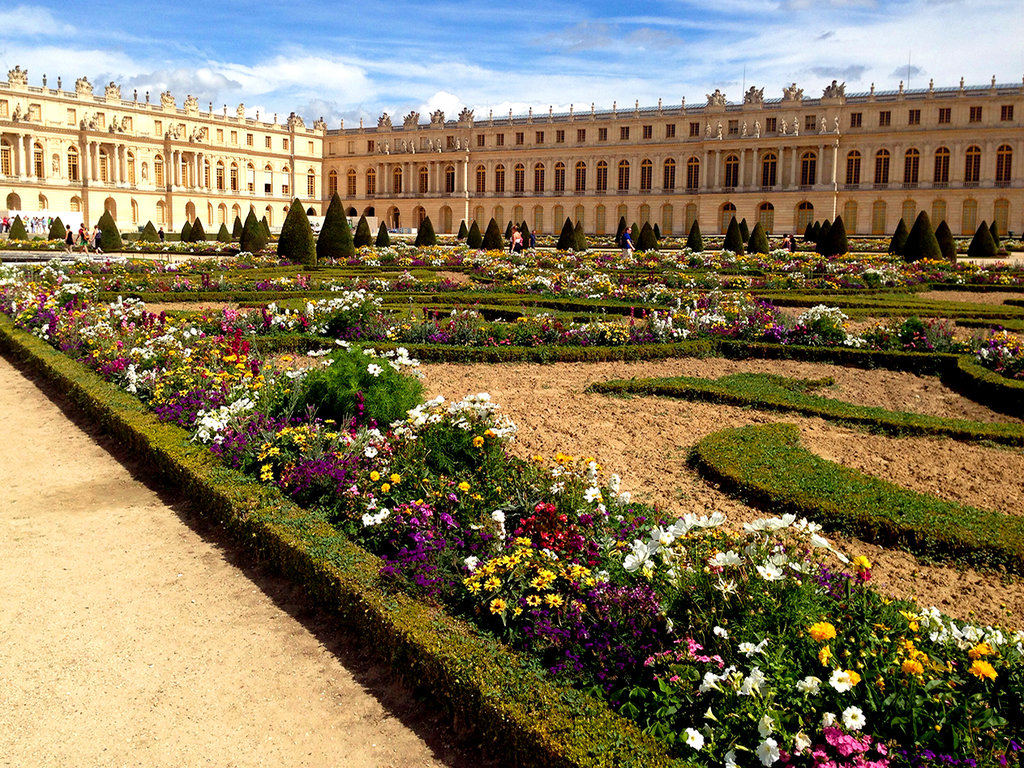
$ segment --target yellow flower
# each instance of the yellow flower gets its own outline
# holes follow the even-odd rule
[[[386,482],[382,484],[381,489],[382,493],[387,493],[389,492],[391,487],[390,484]]]
[[[541,597],[538,595],[529,595],[526,599],[527,605],[531,607],[538,607],[541,603]]]
[[[991,645],[986,642],[982,642],[972,648],[968,652],[968,656],[972,659],[979,659],[980,657],[994,654],[995,652]]]
[[[811,636],[815,641],[820,642],[832,639],[836,637],[836,629],[831,623],[825,622],[818,622],[811,626],[808,631]]]
[[[911,675],[918,675],[923,673],[924,669],[923,665],[915,659],[907,659],[902,664],[901,668],[904,674]]]
[[[389,478],[392,484],[398,484],[401,480],[400,475],[396,473],[392,473]]]
[[[828,665],[830,659],[832,655],[830,648],[827,644],[826,646],[822,647],[817,656],[819,661],[823,665]]]
[[[516,617],[520,616],[523,612],[523,611],[522,607],[516,606],[513,610],[513,616]]]
[[[853,670],[847,670],[846,673],[850,682],[851,686],[856,686],[862,679],[859,673]]]
[[[269,482],[273,480],[273,466],[269,464],[265,464],[261,466],[260,480],[264,482]]]
[[[380,473],[375,470],[370,472],[370,480],[373,482],[377,482],[380,478]]]
[[[981,679],[987,678],[991,680],[995,680],[997,676],[995,669],[990,663],[981,659],[975,659],[968,670],[969,673]]]
[[[563,599],[560,595],[556,594],[549,594],[544,597],[544,601],[551,607],[558,607],[562,605]]]
[[[500,614],[504,612],[507,606],[505,599],[497,598],[490,602],[489,610],[493,614]]]
[[[859,571],[867,570],[872,567],[871,563],[867,557],[863,555],[857,555],[852,562],[853,566]]]
[[[479,448],[483,446],[484,442],[484,438],[481,436],[475,436],[472,441],[474,448]]]
[[[464,493],[470,491],[470,486],[468,482],[464,481],[457,486],[460,491]]]
[[[492,576],[485,581],[484,586],[489,590],[493,590],[498,588],[501,584],[501,580],[496,576]]]

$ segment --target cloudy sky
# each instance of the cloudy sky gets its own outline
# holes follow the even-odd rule
[[[45,73],[52,88],[60,75],[67,90],[84,74],[98,87],[115,80],[126,94],[171,90],[180,105],[186,94],[196,95],[202,107],[245,104],[250,114],[296,111],[309,121],[323,115],[331,128],[355,126],[361,116],[372,124],[383,110],[399,117],[416,108],[424,118],[437,107],[453,118],[464,105],[473,108],[478,116],[534,111],[584,109],[659,102],[704,104],[705,94],[719,87],[731,101],[740,101],[745,86],[765,87],[765,97],[779,97],[782,87],[794,81],[812,97],[833,79],[847,82],[847,92],[897,88],[901,79],[916,87],[957,85],[962,75],[968,84],[1020,82],[1024,72],[1020,0],[658,0],[635,4],[550,0],[451,2],[281,0],[218,0],[210,5],[139,2],[135,0],[84,0],[74,4],[44,0],[8,6],[0,15],[0,77],[16,64],[29,70],[30,85],[39,85]]]

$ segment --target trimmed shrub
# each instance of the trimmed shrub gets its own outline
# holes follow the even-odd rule
[[[159,241],[159,237],[156,229],[151,221],[148,221],[140,233],[140,241],[150,243],[154,243]]]
[[[331,199],[319,234],[316,241],[316,255],[318,260],[334,259],[339,260],[349,259],[355,255],[355,247],[352,234],[342,202],[338,194],[334,193]]]
[[[471,224],[466,239],[467,246],[473,249],[479,249],[482,247],[484,238],[475,219]]]
[[[918,215],[904,245],[903,258],[905,262],[911,262],[926,258],[936,260],[943,256],[927,213],[922,210]]]
[[[620,216],[616,231],[615,239],[615,243],[617,246],[621,244],[622,235],[627,227],[627,223],[624,216]]]
[[[996,244],[986,223],[982,220],[968,248],[968,256],[974,258],[987,258],[996,257],[998,250]]]
[[[193,222],[189,233],[188,242],[192,242],[197,243],[206,241],[207,237],[204,228],[200,219],[196,218]]]
[[[649,222],[645,222],[637,239],[637,251],[658,251],[658,246],[657,239]]]
[[[47,237],[48,240],[64,240],[66,233],[65,225],[64,225],[59,216],[54,218],[50,225]]]
[[[372,236],[365,215],[362,215],[357,223],[356,230],[354,236],[354,247],[358,248],[372,245]]]
[[[240,250],[256,254],[265,248],[268,242],[268,239],[260,222],[256,217],[254,211],[250,209],[243,226],[243,230],[240,239]]]
[[[816,232],[815,245],[815,253],[823,254],[822,248],[828,237],[831,229],[831,222],[827,219],[822,222]]]
[[[641,229],[635,220],[631,226],[631,231],[633,234],[634,238],[637,237]]]
[[[739,224],[740,233],[741,237],[744,242],[748,242],[750,235],[750,230],[745,218],[743,218]]]
[[[224,243],[231,243],[232,239],[231,234],[227,228],[226,223],[221,223],[221,224],[216,237],[217,242]]]
[[[100,243],[101,249],[105,252],[117,252],[123,250],[123,243],[119,231],[113,218],[108,211],[104,211],[97,224],[101,234]]]
[[[9,240],[28,240],[28,234],[20,215],[16,215],[10,227],[9,233]]]
[[[315,266],[317,262],[317,251],[309,219],[298,198],[295,198],[290,206],[280,233],[277,249],[277,253],[279,257],[308,266]]]
[[[504,232],[504,238],[508,241],[511,237],[513,224],[510,219],[507,224],[506,228]]]
[[[822,226],[820,221],[816,221],[811,225],[810,238],[810,242],[817,246],[820,240],[821,234],[821,226]]]
[[[416,238],[414,243],[416,247],[425,247],[437,245],[437,238],[429,216],[426,216],[423,220],[418,228]]]
[[[180,234],[179,238],[180,242],[189,242],[191,236],[192,224],[186,220],[183,225]]]
[[[909,232],[905,220],[901,217],[891,239],[888,249],[888,253],[903,256],[904,248]]]
[[[523,237],[523,246],[524,250],[529,247],[530,244],[531,232],[525,220],[520,224],[520,231]]]
[[[588,250],[588,244],[586,236],[582,226],[581,222],[577,222],[574,229],[573,238],[573,251],[580,252]]]
[[[996,246],[998,250],[1000,246],[1000,237],[998,232],[998,228],[997,224],[995,220],[989,225],[989,231]]]
[[[750,235],[748,242],[747,249],[749,253],[755,253],[768,254],[770,249],[768,238],[760,221],[758,221]]]
[[[828,234],[820,248],[820,252],[825,256],[835,256],[842,255],[848,252],[849,248],[847,235],[842,217],[838,215],[830,226]]]
[[[505,247],[499,227],[493,216],[489,222],[483,237],[481,245],[484,250],[501,250]]]
[[[808,243],[813,241],[812,238],[814,229],[813,228],[813,223],[809,222],[808,223],[805,228],[802,238],[804,243]]]
[[[686,248],[698,253],[704,250],[702,235],[698,221],[694,219],[689,232],[686,244]]]
[[[949,227],[944,218],[936,229],[935,236],[943,258],[947,260],[955,263],[957,258],[957,247]]]
[[[557,250],[567,251],[575,249],[575,229],[570,219],[566,218],[561,230],[556,246]]]
[[[739,255],[744,254],[744,245],[739,226],[739,225],[734,215],[730,220],[724,240],[723,248]]]
[[[231,236],[233,240],[240,240],[242,234],[243,228],[243,223],[239,216],[236,215],[233,225],[232,229]]]
[[[267,243],[269,243],[272,238],[272,233],[266,216],[264,215],[260,220],[260,225]]]
[[[459,229],[457,235],[457,240],[464,240],[468,234],[468,229],[465,220],[461,220]]]
[[[391,243],[390,236],[386,224],[381,220],[378,230],[377,236],[375,242],[375,247],[388,247]]]
[[[662,234],[660,230],[659,226],[656,222],[653,226],[653,230],[655,238],[660,241],[662,238]]]

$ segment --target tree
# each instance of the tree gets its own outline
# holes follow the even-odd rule
[[[634,238],[634,244],[635,242],[635,238],[638,237],[639,233],[641,229],[635,220],[631,226],[631,232]]]
[[[638,251],[658,251],[658,246],[657,239],[655,236],[654,231],[649,222],[645,222],[639,234],[636,247]]]
[[[698,221],[694,219],[689,232],[686,244],[686,248],[698,253],[704,251],[702,235]]]
[[[767,236],[760,221],[758,221],[750,234],[748,241],[747,249],[749,253],[754,253],[767,254],[769,251],[769,244]]]
[[[615,238],[615,242],[616,246],[621,245],[622,235],[627,227],[627,223],[624,216],[620,216],[620,218],[617,227]]]
[[[384,221],[381,220],[375,242],[375,247],[388,247],[391,243],[390,237],[387,226]]]
[[[837,215],[835,219],[831,224],[828,233],[820,247],[820,253],[824,256],[836,256],[845,254],[849,251],[848,239],[843,220],[841,215]]]
[[[500,230],[496,220],[492,217],[489,222],[484,234],[481,245],[484,250],[503,250],[504,244]]]
[[[935,230],[936,239],[939,245],[943,258],[953,263],[956,263],[957,255],[957,246],[950,229],[944,218]]]
[[[362,215],[358,221],[354,237],[354,247],[358,248],[371,245],[372,241],[372,237],[367,220],[365,215]]]
[[[656,222],[653,226],[653,232],[655,237],[659,242],[662,238],[662,234],[660,230],[659,226]]]
[[[48,240],[64,240],[66,236],[66,231],[65,226],[58,216],[53,219],[50,225],[47,237]]]
[[[473,249],[480,249],[483,244],[483,236],[475,219],[473,220],[469,229],[466,239],[467,246]]]
[[[575,249],[575,229],[570,219],[566,218],[561,230],[556,246],[556,250],[567,251]]]
[[[240,239],[240,251],[257,254],[265,248],[268,242],[265,232],[260,222],[256,217],[254,211],[250,209],[243,226],[243,230]]]
[[[989,231],[995,243],[998,251],[1000,245],[1000,237],[998,233],[998,229],[997,224],[995,220],[989,225]]]
[[[525,220],[524,220],[520,227],[520,231],[523,237],[523,242],[524,250],[529,247],[530,242],[531,232]]]
[[[460,225],[457,236],[457,240],[464,240],[468,234],[468,229],[464,219],[460,221]]]
[[[193,222],[189,233],[188,242],[198,243],[199,242],[203,242],[207,239],[206,236],[205,231],[200,219],[196,218]]]
[[[140,241],[144,242],[153,243],[158,242],[159,239],[157,231],[150,219],[145,225],[140,235]]]
[[[346,260],[355,256],[355,248],[352,234],[342,202],[338,194],[334,193],[329,203],[321,229],[316,242],[316,253],[318,261],[333,259],[338,260]]]
[[[216,237],[217,242],[224,243],[232,243],[232,237],[227,228],[226,223],[221,223],[221,224]]]
[[[28,240],[28,234],[20,215],[16,215],[10,227],[9,234],[9,240]]]
[[[733,215],[728,226],[724,241],[723,248],[732,252],[738,255],[744,254],[744,246],[738,222]]]
[[[821,222],[816,220],[812,223],[811,228],[810,241],[816,246],[820,242],[822,226]]]
[[[577,252],[587,251],[588,247],[588,242],[581,222],[577,221],[573,234],[573,250]]]
[[[926,258],[936,260],[942,257],[941,251],[929,218],[926,212],[922,210],[918,215],[904,245],[903,258],[905,262],[911,262]]]
[[[973,237],[968,249],[968,256],[974,258],[991,258],[997,255],[997,248],[986,223],[982,221]]]
[[[437,238],[429,216],[426,216],[418,227],[416,239],[414,244],[418,247],[425,247],[437,245]]]
[[[812,239],[814,230],[812,222],[808,222],[805,228],[802,239],[803,239],[804,243],[812,242]]]
[[[104,211],[96,225],[100,232],[100,248],[105,252],[117,252],[123,250],[123,242],[115,222],[109,211]]]
[[[316,266],[317,260],[316,245],[308,217],[299,199],[295,198],[289,208],[279,236],[277,251],[278,257],[309,266]]]
[[[243,223],[241,219],[236,215],[233,225],[231,236],[233,240],[240,240],[243,229]]]
[[[745,218],[742,218],[739,224],[740,232],[741,237],[744,242],[748,242],[750,235],[750,230]]]
[[[821,224],[815,242],[815,252],[822,254],[822,247],[828,238],[831,227],[831,223],[826,219]]]
[[[183,225],[180,234],[179,238],[181,242],[189,242],[190,240],[192,225],[186,220]]]
[[[266,216],[264,215],[260,220],[260,225],[262,229],[265,238],[266,238],[265,242],[269,243],[272,237],[270,226]]]
[[[905,220],[901,217],[894,232],[889,245],[888,253],[902,256],[906,240],[909,233]]]

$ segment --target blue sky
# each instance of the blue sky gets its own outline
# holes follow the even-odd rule
[[[361,116],[371,125],[384,110],[398,118],[415,108],[424,120],[437,107],[453,118],[464,105],[481,116],[536,111],[600,108],[640,104],[704,104],[706,94],[719,87],[732,102],[741,100],[744,84],[765,88],[765,97],[776,97],[792,81],[814,97],[833,79],[846,82],[848,92],[894,88],[909,77],[911,87],[956,85],[962,75],[969,83],[1020,82],[1024,72],[1021,0],[659,0],[635,4],[546,0],[414,3],[401,0],[254,2],[216,0],[203,7],[114,0],[17,3],[0,13],[0,76],[16,64],[28,69],[31,85],[39,85],[45,72],[52,88],[60,75],[67,90],[83,74],[99,89],[113,79],[126,94],[171,90],[180,105],[186,94],[195,94],[203,108],[245,103],[250,115],[297,112],[309,121],[323,115],[331,128],[356,126]]]

